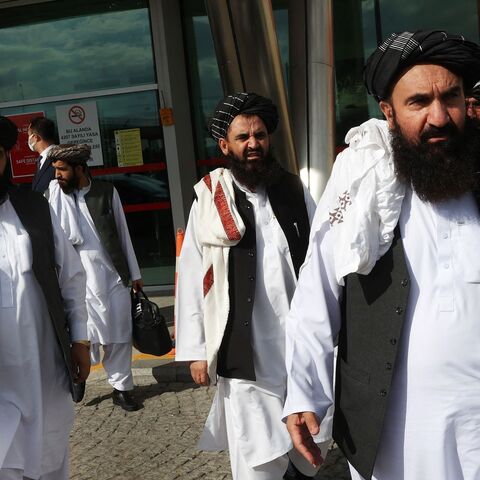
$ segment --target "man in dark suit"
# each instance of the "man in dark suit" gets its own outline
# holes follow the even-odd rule
[[[55,135],[55,125],[52,120],[42,117],[36,117],[31,122],[28,129],[28,145],[30,149],[40,155],[37,161],[37,169],[32,182],[32,190],[43,193],[48,187],[50,181],[54,179],[54,169],[49,162],[45,161],[50,150],[56,144]]]

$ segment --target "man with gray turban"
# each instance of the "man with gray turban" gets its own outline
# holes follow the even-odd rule
[[[289,463],[290,439],[281,419],[286,384],[284,323],[296,283],[298,273],[307,249],[310,223],[316,205],[298,177],[283,170],[273,158],[270,136],[278,124],[277,109],[270,99],[251,93],[236,93],[225,97],[216,108],[209,126],[212,137],[216,140],[230,167],[213,170],[195,186],[195,199],[190,214],[180,258],[176,306],[176,360],[189,361],[192,377],[198,385],[217,384],[216,396],[198,447],[203,450],[229,450],[233,479],[238,480],[277,480],[281,478],[308,478],[296,468],[311,476],[316,471],[300,457],[296,467]],[[329,431],[316,441],[328,440]]]
[[[378,101],[386,121],[372,119],[349,131],[345,140],[350,146],[337,157],[331,176],[318,207],[312,229],[310,245],[287,323],[288,394],[284,412],[293,442],[312,464],[322,461],[310,437],[322,429],[325,410],[335,401],[333,436],[350,463],[352,480],[480,479],[480,323],[477,318],[480,307],[480,220],[479,135],[466,115],[465,93],[480,76],[480,47],[461,36],[438,31],[392,34],[368,59],[363,73],[367,89]],[[332,388],[333,346],[338,338],[335,396]]]
[[[88,162],[90,158],[90,147],[85,144],[64,144],[51,148],[48,158],[55,169],[55,179],[50,183],[47,195],[50,203],[59,218],[63,229],[79,255],[87,275],[86,298],[88,317],[88,338],[90,342],[90,355],[92,364],[98,364],[100,360],[100,346],[104,350],[102,363],[107,373],[108,381],[113,387],[113,403],[128,411],[137,410],[141,407],[130,394],[134,387],[131,367],[132,345],[131,301],[128,285],[132,279],[132,289],[137,290],[143,286],[138,265],[131,241],[125,217],[118,193],[112,184],[92,179],[88,170]]]
[[[74,412],[72,399],[79,401],[75,384],[83,383],[89,374],[90,366],[87,337],[87,315],[85,303],[85,273],[78,257],[42,194],[9,186],[10,168],[9,153],[17,140],[17,128],[8,118],[0,116],[0,385],[0,480],[67,480],[69,476],[69,435],[73,424]]]

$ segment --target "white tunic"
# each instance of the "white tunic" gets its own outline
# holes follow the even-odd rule
[[[480,217],[475,201],[470,194],[434,207],[423,202],[410,190],[405,197],[399,222],[407,264],[411,278],[411,287],[401,343],[389,397],[389,402],[373,476],[374,480],[453,480],[478,480],[480,476],[480,332],[479,310],[480,304]],[[294,299],[289,324],[291,362],[289,368],[291,375],[288,385],[289,390],[284,415],[299,411],[315,411],[320,417],[332,399],[331,374],[331,338],[336,336],[340,325],[337,299],[341,290],[332,277],[331,258],[332,245],[327,232],[320,232],[314,240],[315,253],[302,272]],[[353,479],[362,478],[353,471]]]
[[[73,404],[69,390],[66,370],[49,315],[45,299],[32,270],[32,253],[30,239],[8,199],[0,207],[0,436],[0,468],[12,468],[24,470],[24,476],[35,479],[46,473],[59,469],[67,451],[69,434],[73,421]],[[59,283],[73,340],[86,340],[85,275],[77,254],[66,238],[53,212],[52,219],[55,247],[55,258],[58,269]]]
[[[281,421],[286,382],[285,359],[285,337],[284,324],[296,283],[296,278],[286,238],[274,214],[269,199],[263,189],[253,193],[237,183],[238,187],[243,190],[254,209],[256,234],[256,287],[252,318],[252,341],[256,382],[233,379],[229,381],[231,408],[235,410],[234,426],[244,456],[250,467],[265,463],[282,455],[291,449],[291,442],[285,427]],[[196,215],[197,204],[193,203],[181,253],[176,306],[177,329],[176,346],[176,360],[206,360],[202,305],[203,294],[202,275],[202,255],[196,232],[197,228]],[[199,447],[204,450],[219,450],[227,448],[222,396],[217,393]],[[315,203],[305,188],[304,195],[310,220],[313,216]]]
[[[93,343],[107,344],[131,342],[132,335],[131,302],[129,289],[123,285],[121,279],[101,241],[85,201],[85,195],[90,190],[90,185],[74,193],[79,211],[78,222],[83,238],[83,243],[75,246],[87,274],[87,293],[86,297],[88,314],[88,338]],[[113,214],[121,246],[129,267],[130,278],[135,280],[141,278],[140,272],[130,237],[123,209],[116,189],[114,189],[112,203]]]

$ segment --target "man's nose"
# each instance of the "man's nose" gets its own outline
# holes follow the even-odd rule
[[[251,135],[248,140],[248,147],[252,149],[257,148],[259,144],[257,138],[253,135]]]
[[[428,117],[428,124],[438,127],[442,127],[446,125],[450,122],[450,116],[447,108],[445,104],[441,101],[434,101],[430,106]]]

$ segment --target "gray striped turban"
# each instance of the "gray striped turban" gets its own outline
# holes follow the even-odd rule
[[[222,100],[217,105],[208,126],[211,136],[217,141],[222,138],[226,138],[228,129],[231,123],[236,116],[241,114],[246,115],[255,115],[260,117],[264,123],[269,134],[274,132],[278,124],[279,119],[277,109],[271,100],[262,96],[252,93],[237,93],[232,95],[228,95]]]
[[[85,144],[62,144],[54,147],[48,152],[47,160],[52,163],[58,161],[62,161],[73,166],[78,165],[82,165],[86,166],[91,156],[91,149],[89,145]]]
[[[443,31],[432,30],[423,31],[395,33],[389,36],[373,53],[368,59],[364,68],[363,77],[368,93],[374,96],[379,101],[388,97],[395,83],[408,67],[418,64],[434,64],[439,65],[464,78],[466,90],[470,89],[480,77],[480,48],[478,44],[467,40],[462,35],[453,35]]]

